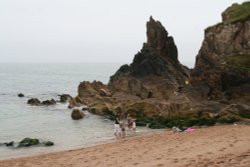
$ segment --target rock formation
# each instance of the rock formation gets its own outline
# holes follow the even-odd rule
[[[147,98],[149,95],[153,97],[162,97],[169,96],[169,91],[173,90],[180,85],[184,85],[185,80],[187,80],[189,73],[188,68],[180,64],[178,60],[177,48],[174,42],[173,37],[169,36],[168,33],[159,21],[155,21],[151,16],[150,19],[147,23],[147,43],[144,43],[143,47],[140,52],[135,55],[133,62],[129,65],[123,65],[114,75],[110,77],[110,81],[107,87],[113,92],[122,92],[137,95],[142,98]],[[168,87],[165,92],[161,87]]]
[[[173,37],[169,36],[168,33],[159,21],[155,21],[151,16],[146,25],[147,29],[147,42],[143,44],[141,51],[136,54],[131,64],[121,66],[115,74],[111,77],[108,86],[96,81],[91,82],[82,82],[78,88],[78,95],[71,104],[83,104],[88,106],[90,112],[101,115],[105,115],[112,119],[116,112],[128,113],[137,118],[137,122],[141,124],[149,123],[152,128],[179,126],[208,125],[212,125],[217,122],[224,123],[229,123],[250,118],[250,109],[249,105],[250,97],[250,58],[250,2],[246,2],[241,5],[235,4],[222,13],[223,21],[217,25],[207,28],[205,32],[205,38],[196,60],[195,68],[191,72],[191,76],[189,69],[181,64],[178,60],[178,52]]]

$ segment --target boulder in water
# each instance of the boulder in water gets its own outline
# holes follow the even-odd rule
[[[54,142],[48,141],[42,143],[46,146],[53,146],[54,144]]]
[[[78,109],[74,109],[71,114],[71,116],[73,120],[77,120],[81,119],[86,115]]]

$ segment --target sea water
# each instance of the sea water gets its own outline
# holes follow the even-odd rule
[[[85,147],[108,141],[114,140],[113,129],[113,122],[102,117],[85,112],[86,116],[83,120],[71,120],[71,109],[67,109],[67,104],[58,103],[52,106],[31,106],[27,104],[27,100],[31,98],[37,98],[41,100],[54,99],[59,101],[59,94],[69,94],[72,96],[77,96],[77,87],[81,81],[89,81],[98,80],[108,84],[109,77],[114,74],[117,69],[123,64],[121,63],[100,63],[66,64],[40,64],[22,63],[20,64],[0,64],[0,143],[13,141],[17,142],[26,137],[37,138],[43,140],[48,140],[52,141],[56,144],[51,147],[43,147],[19,148],[18,149],[8,148],[2,145],[0,147],[0,159],[7,159],[15,157],[34,155],[57,151],[67,150]],[[142,132],[147,131],[147,128],[139,128],[137,132]],[[22,93],[26,96],[21,98],[16,95]]]

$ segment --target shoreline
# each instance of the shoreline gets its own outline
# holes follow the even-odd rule
[[[222,125],[205,128],[199,128],[192,132],[185,132],[173,133],[169,131],[165,131],[153,134],[145,134],[127,138],[107,143],[103,143],[97,145],[74,150],[70,150],[50,153],[20,158],[13,158],[5,160],[0,160],[0,166],[3,167],[11,166],[15,167],[42,166],[51,166],[55,167],[68,166],[117,166],[194,166],[224,166],[228,165],[246,167],[250,165],[250,126],[246,125]]]
[[[2,158],[0,153],[0,162],[5,160],[20,159],[25,158],[32,157],[49,154],[77,150],[83,149],[91,147],[99,146],[100,145],[113,143],[118,141],[132,138],[137,137],[151,135],[160,133],[164,131],[163,129],[154,129],[154,130],[143,127],[139,127],[137,133],[135,134],[129,131],[127,131],[125,139],[116,139],[116,138],[113,134],[113,138],[105,140],[95,142],[86,144],[86,145],[70,147],[64,148],[66,147],[60,148],[54,148],[54,146],[47,148],[49,147],[36,146],[20,148],[23,150],[17,149],[13,149],[3,146],[1,147],[5,147],[6,150],[12,150],[14,153],[16,150],[17,154],[5,155],[4,154]],[[27,150],[27,152],[23,152],[26,150]],[[36,150],[41,149],[38,151]],[[110,132],[113,133],[113,132],[114,131]]]

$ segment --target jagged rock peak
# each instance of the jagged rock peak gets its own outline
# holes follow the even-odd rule
[[[167,35],[169,34],[159,21],[155,21],[151,15],[150,18],[146,25],[147,29],[147,41],[146,45],[152,48],[161,56],[165,58],[169,58],[175,62],[178,62],[178,57],[177,48],[174,42],[174,41],[173,37]]]

